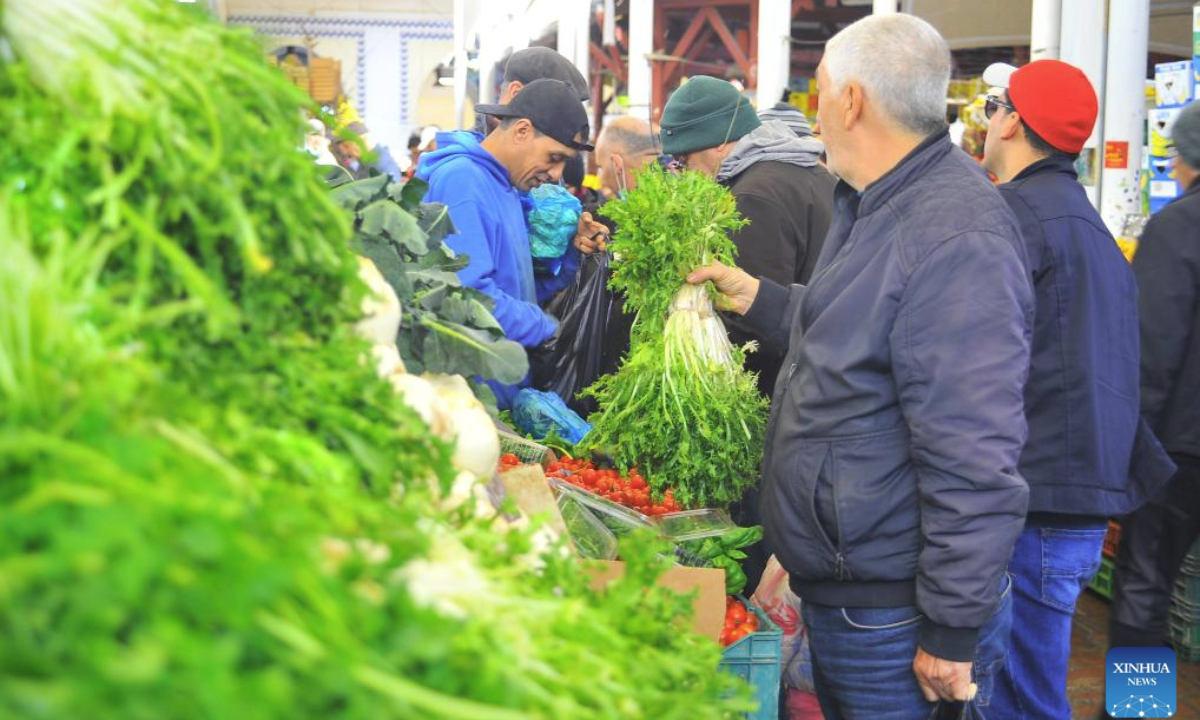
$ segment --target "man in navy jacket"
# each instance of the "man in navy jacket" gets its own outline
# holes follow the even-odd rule
[[[925,720],[939,702],[988,704],[996,670],[1003,662],[1012,613],[1006,567],[1023,524],[1029,488],[1016,470],[1026,434],[1023,393],[1028,367],[1034,298],[1017,221],[978,165],[951,143],[944,121],[951,60],[946,43],[928,23],[910,15],[897,14],[861,19],[831,39],[817,72],[820,120],[830,168],[841,180],[835,190],[833,221],[809,284],[786,287],[717,264],[692,273],[689,282],[712,280],[763,343],[788,348],[775,390],[764,461],[761,510],[768,539],[803,604],[819,698],[826,719]]]
[[[1035,290],[1036,306],[1030,373],[1024,394],[1029,434],[1018,469],[1030,486],[1029,512],[1009,569],[1014,579],[1013,632],[1009,657],[995,690],[996,713],[1002,718],[1066,718],[1072,715],[1066,691],[1073,613],[1077,597],[1099,568],[1108,517],[1130,512],[1145,500],[1155,478],[1129,474],[1139,431],[1139,360],[1137,290],[1132,270],[1077,179],[1074,162],[1092,130],[1099,109],[1096,95],[1084,72],[1059,60],[1040,60],[1019,68],[999,63],[988,67],[983,80],[993,88],[985,109],[989,119],[984,165],[1000,179],[1000,192],[1020,222]]]

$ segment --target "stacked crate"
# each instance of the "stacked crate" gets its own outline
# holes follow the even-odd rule
[[[1180,575],[1173,592],[1169,617],[1169,637],[1180,659],[1193,662],[1200,660],[1200,541],[1196,541],[1182,564]]]
[[[1090,589],[1106,599],[1111,599],[1112,595],[1113,569],[1113,564],[1120,540],[1121,526],[1116,520],[1109,520],[1108,529],[1103,546],[1103,555],[1100,568],[1097,572],[1090,585]]]

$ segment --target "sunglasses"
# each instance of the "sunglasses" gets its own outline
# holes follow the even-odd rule
[[[987,95],[984,110],[985,117],[990,120],[996,112],[999,107],[1003,107],[1010,111],[1015,111],[1015,108],[1010,104],[1005,103],[995,96]]]

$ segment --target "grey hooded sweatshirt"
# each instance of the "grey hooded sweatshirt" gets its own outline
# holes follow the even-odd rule
[[[768,121],[739,140],[720,168],[717,180],[731,189],[741,214],[751,223],[732,236],[738,250],[737,265],[753,276],[767,278],[783,286],[808,283],[831,221],[835,177],[817,162],[824,148],[820,141],[810,137],[801,139],[779,121]],[[765,348],[747,358],[747,368],[759,373],[759,389],[770,398],[784,355]],[[752,338],[736,320],[728,323],[734,341],[743,342]]]

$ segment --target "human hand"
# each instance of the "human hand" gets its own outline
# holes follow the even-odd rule
[[[578,222],[577,233],[574,239],[574,245],[582,254],[589,255],[598,251],[606,250],[609,233],[608,228],[603,224],[595,220],[590,212],[582,212]]]
[[[718,300],[719,309],[732,311],[743,316],[747,313],[757,296],[760,285],[760,281],[739,268],[726,266],[719,262],[714,261],[711,265],[695,269],[687,278],[687,282],[695,286],[710,280],[723,297]]]
[[[974,699],[978,688],[971,678],[972,662],[956,662],[938,658],[918,648],[913,664],[913,669],[925,698],[929,701],[966,702]]]

